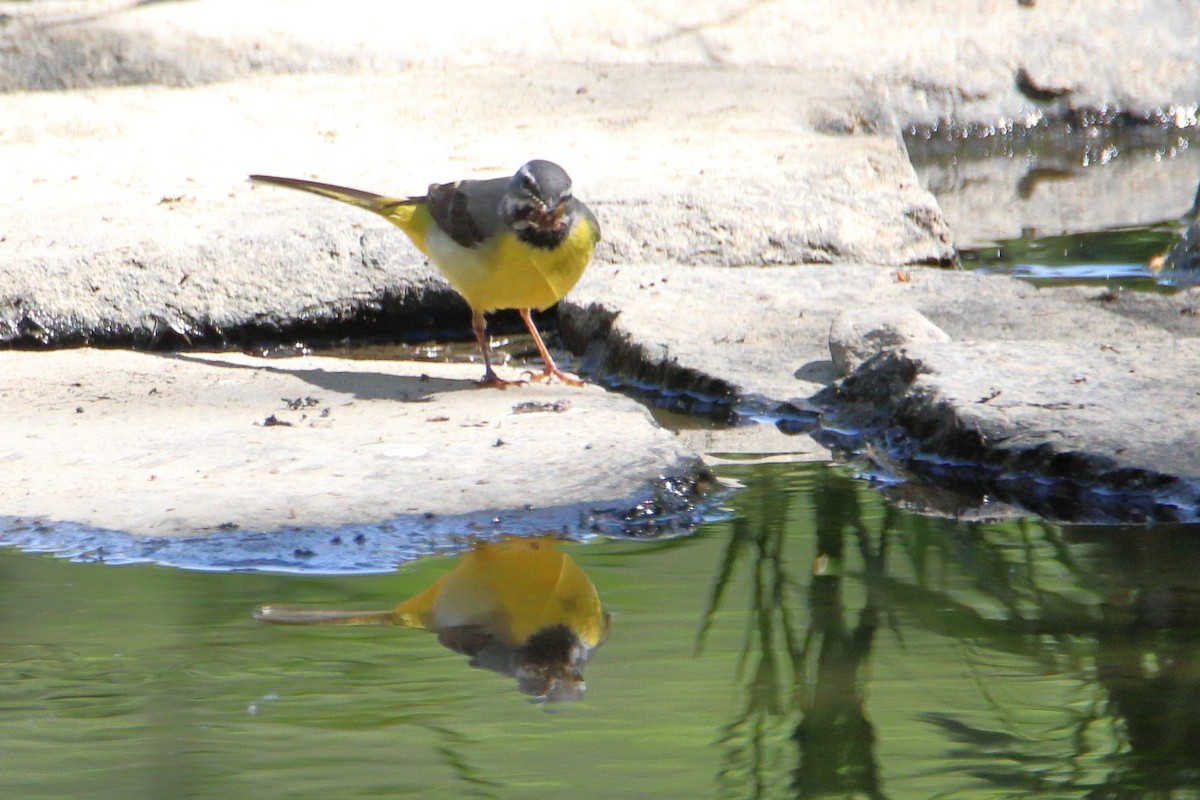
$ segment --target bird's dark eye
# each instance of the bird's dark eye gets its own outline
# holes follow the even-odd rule
[[[530,174],[524,173],[521,180],[523,188],[532,191],[536,188],[536,182]]]

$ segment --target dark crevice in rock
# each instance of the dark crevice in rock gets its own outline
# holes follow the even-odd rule
[[[739,396],[738,387],[726,381],[681,365],[666,353],[661,356],[653,356],[627,335],[615,332],[613,326],[619,312],[594,304],[584,307],[562,304],[559,311],[559,335],[567,348],[582,356],[582,370],[618,388],[650,389],[662,396],[675,398],[675,410],[691,413],[700,413],[729,422],[735,421]]]
[[[912,480],[977,498],[980,505],[1000,501],[1056,521],[1090,523],[1200,522],[1200,486],[1181,477],[1118,464],[1111,456],[1067,448],[1050,431],[1028,436],[971,417],[969,410],[913,386],[923,367],[896,351],[885,351],[872,359],[844,381],[819,393],[814,399],[824,410],[823,427],[813,436],[836,451],[864,453],[898,478]]]
[[[312,343],[331,342],[351,338],[417,341],[438,338],[471,338],[469,309],[451,290],[433,288],[391,291],[354,306],[323,305],[288,318],[267,314],[228,325],[206,318],[151,316],[131,325],[130,321],[87,323],[75,318],[42,313],[35,307],[22,307],[0,321],[0,346],[15,349],[46,349],[83,346],[120,347],[159,351],[238,348],[301,341]],[[492,328],[507,329],[520,323],[515,313],[497,315]]]
[[[1014,80],[1016,88],[1025,97],[1038,103],[1050,103],[1073,92],[1072,88],[1062,86],[1049,86],[1034,78],[1025,66],[1020,66],[1017,71]]]

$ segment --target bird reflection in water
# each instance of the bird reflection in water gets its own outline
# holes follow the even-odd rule
[[[513,539],[480,544],[461,557],[457,565],[427,589],[389,610],[371,611],[310,609],[264,606],[255,615],[259,621],[278,624],[385,625],[426,629],[437,633],[440,644],[470,657],[470,665],[515,677],[520,691],[546,701],[577,700],[584,692],[583,668],[609,631],[609,616],[603,612],[597,591],[585,572],[567,555],[557,549],[552,539]]]

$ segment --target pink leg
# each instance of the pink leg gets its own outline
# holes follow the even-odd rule
[[[583,381],[562,371],[558,368],[543,341],[532,319],[530,308],[521,308],[519,313],[532,336],[545,365],[544,371],[539,375],[532,375],[533,380],[548,380],[552,377],[556,377],[565,384],[573,386],[580,386],[585,385]]]
[[[508,381],[500,378],[493,369],[491,363],[492,358],[489,340],[486,331],[486,320],[483,312],[473,310],[472,327],[483,357],[485,365],[485,374],[479,383],[503,389],[514,383],[522,383],[519,381]]]

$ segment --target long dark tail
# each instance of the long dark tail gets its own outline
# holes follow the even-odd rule
[[[250,180],[257,183],[268,184],[307,192],[344,202],[389,217],[393,215],[398,206],[411,205],[421,202],[424,198],[415,198],[398,199],[356,189],[302,179],[262,175],[250,175]]]

